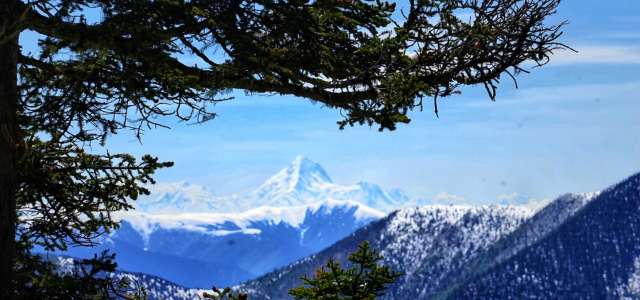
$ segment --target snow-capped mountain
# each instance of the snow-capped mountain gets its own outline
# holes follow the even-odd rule
[[[602,192],[562,195],[540,211],[525,206],[503,205],[477,206],[461,205],[433,205],[396,211],[353,232],[324,250],[233,288],[232,292],[247,292],[251,300],[288,298],[287,289],[303,284],[299,276],[312,273],[329,258],[345,263],[347,256],[356,249],[356,245],[366,240],[385,257],[382,263],[404,274],[391,284],[382,299],[637,299],[640,291],[640,243],[637,236],[640,231],[640,174],[637,174]],[[322,215],[328,213],[331,218],[337,207],[307,205],[303,222],[292,213],[276,210],[275,217],[255,218],[262,213],[253,212],[254,217],[219,218],[214,221],[189,218],[189,222],[176,222],[170,218],[137,214],[127,226],[137,223],[137,232],[150,232],[162,229],[168,231],[183,228],[205,232],[209,237],[228,236],[222,227],[234,224],[237,230],[245,232],[252,229],[250,222],[257,219],[273,224],[278,223],[303,229],[310,212],[320,222],[326,222]],[[197,299],[203,290],[187,289],[161,278],[140,274],[140,281],[150,287],[151,299]],[[300,241],[311,232],[307,229],[298,235]],[[226,221],[218,228],[206,226],[218,223],[222,220]],[[117,234],[111,238],[123,238]]]
[[[380,251],[384,258],[381,262],[393,270],[403,273],[381,298],[391,300],[418,299],[636,299],[640,292],[640,241],[637,237],[640,230],[640,173],[602,192],[562,195],[541,210],[530,208],[523,205],[462,206],[452,205],[431,205],[397,211],[362,228],[325,250],[236,287],[234,291],[244,291],[254,300],[286,298],[288,290],[301,284],[296,278],[302,274],[309,274],[332,258],[348,266],[347,257],[364,240],[369,241],[375,251]]]
[[[457,276],[470,260],[481,253],[494,243],[515,230],[535,213],[532,209],[522,207],[502,206],[498,205],[484,206],[454,205],[428,205],[420,207],[399,210],[378,221],[373,222],[323,251],[239,286],[236,290],[248,292],[251,299],[286,299],[288,290],[301,284],[301,280],[294,280],[303,274],[313,274],[316,268],[326,263],[329,257],[344,264],[349,253],[357,249],[358,244],[366,240],[385,257],[381,262],[392,269],[403,273],[390,292],[408,292],[404,289],[420,290],[424,288],[445,284],[452,277]],[[425,299],[422,297],[402,297],[394,299]]]
[[[274,176],[268,179],[258,190],[253,193],[255,203],[260,203],[265,205],[284,206],[305,204],[320,201],[324,199],[347,200],[355,201],[380,211],[388,213],[409,203],[410,199],[401,189],[395,189],[388,191],[384,190],[378,185],[360,181],[351,186],[341,186],[333,183],[326,171],[318,164],[303,156],[298,156],[288,168],[284,169]]]
[[[375,220],[384,217],[384,213],[353,201],[338,201],[329,199],[322,201],[302,206],[286,207],[275,207],[265,206],[249,210],[242,213],[190,213],[174,215],[159,215],[127,211],[113,212],[114,218],[130,225],[133,230],[142,238],[142,248],[148,248],[150,244],[149,240],[159,231],[188,231],[211,236],[225,236],[233,234],[259,235],[265,231],[270,231],[267,227],[278,226],[292,228],[299,232],[299,245],[304,246],[315,244],[312,248],[320,250],[330,245],[333,241],[326,241],[320,232],[327,234],[333,231],[332,235],[336,233],[343,236]],[[313,241],[309,241],[309,230],[319,233]],[[118,237],[120,233],[116,232],[112,237]],[[341,224],[331,224],[338,220]],[[335,241],[335,237],[326,239]],[[340,231],[346,231],[346,233],[337,233]]]
[[[122,269],[131,272],[141,272],[161,277],[187,287],[202,287],[235,285],[322,250],[372,221],[382,218],[386,214],[353,201],[338,201],[330,199],[303,206],[287,207],[260,207],[241,213],[190,213],[174,215],[162,215],[137,212],[117,212],[112,216],[121,221],[121,227],[110,235],[103,238],[101,245],[93,248],[78,247],[69,249],[66,254],[76,257],[86,258],[105,249],[110,249],[117,254],[116,261]]]
[[[332,180],[323,168],[318,164],[303,156],[297,156],[290,166],[265,181],[263,185],[253,192],[254,199],[260,199],[261,204],[272,206],[291,206],[308,204],[318,198],[321,192],[333,186]]]
[[[236,195],[225,197],[215,196],[213,192],[208,188],[183,182],[171,183],[160,183],[146,187],[152,192],[150,196],[141,196],[134,204],[138,211],[156,214],[199,212],[238,213],[262,206],[282,207],[301,206],[329,199],[338,200],[351,200],[368,206],[374,209],[387,213],[397,209],[436,204],[468,205],[468,201],[458,195],[442,192],[429,199],[408,196],[402,189],[396,188],[385,190],[378,185],[362,181],[349,186],[344,186],[333,183],[331,178],[321,165],[301,155],[296,157],[290,165],[268,179],[259,187],[249,195],[243,197]],[[496,204],[515,206],[523,206],[539,210],[550,203],[550,199],[536,200],[515,193],[500,196]]]
[[[303,156],[298,156],[289,166],[267,180],[256,190],[248,196],[242,197],[235,195],[228,197],[217,197],[207,188],[182,182],[174,183],[160,183],[147,187],[152,193],[148,196],[141,196],[134,204],[138,211],[150,213],[176,213],[199,212],[236,213],[263,206],[280,207],[300,206],[318,202],[328,199],[339,200],[349,200],[358,202],[374,209],[388,213],[402,207],[425,204],[422,200],[409,198],[401,189],[394,189],[387,191],[377,185],[361,181],[351,186],[343,186],[334,184],[325,170],[317,163]]]
[[[448,295],[440,299],[638,299],[640,292],[640,219],[638,212],[640,205],[640,174],[637,174],[587,199],[585,205],[537,242],[519,251],[509,259],[494,267],[477,274],[449,291]]]
[[[387,192],[377,185],[361,181],[351,186],[341,186],[333,183],[328,175],[320,165],[302,156],[298,156],[291,165],[266,181],[254,194],[257,203],[266,203],[270,205],[283,206],[311,203],[324,199],[347,200],[355,201],[384,212],[389,212],[403,206],[409,202],[409,198],[401,189],[394,189]]]

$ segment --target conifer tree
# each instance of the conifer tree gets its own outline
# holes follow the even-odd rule
[[[366,241],[358,246],[359,250],[351,253],[347,260],[354,266],[348,269],[342,269],[339,262],[329,259],[327,264],[316,270],[316,278],[309,278],[305,275],[300,278],[304,281],[304,285],[288,291],[296,300],[314,300],[319,299],[336,300],[340,299],[359,300],[372,300],[379,296],[384,295],[383,291],[388,287],[384,286],[395,282],[394,278],[403,275],[394,271],[390,271],[387,266],[380,266],[376,263],[384,257],[369,248],[372,246]]]
[[[94,258],[75,262],[74,267],[66,272],[59,272],[56,265],[30,252],[36,243],[49,251],[66,250],[68,246],[90,246],[96,243],[95,239],[101,235],[119,227],[119,223],[111,219],[110,212],[131,209],[128,199],[135,199],[141,194],[150,194],[147,189],[137,183],[153,183],[151,176],[156,169],[171,166],[171,162],[161,163],[147,154],[139,164],[131,155],[92,155],[68,142],[64,143],[54,138],[46,142],[37,137],[33,126],[23,121],[22,126],[28,134],[18,148],[18,179],[21,184],[16,193],[18,212],[16,223],[16,248],[13,260],[13,299],[85,299],[97,296],[135,299],[143,296],[140,290],[129,292],[130,283],[126,278],[112,279],[104,276],[106,272],[116,271],[115,255],[104,252]]]
[[[317,300],[321,299],[332,300],[346,299],[351,300],[372,300],[384,295],[386,284],[396,283],[394,278],[403,275],[387,268],[389,267],[376,263],[384,257],[370,249],[371,245],[366,241],[358,245],[359,250],[352,252],[347,259],[352,266],[349,270],[341,268],[339,263],[330,258],[327,264],[316,270],[315,278],[309,278],[305,275],[299,278],[303,280],[303,285],[288,291],[296,300]],[[240,292],[235,296],[230,293],[230,287],[220,290],[214,286],[213,291],[218,295],[204,293],[204,297],[208,299],[222,300],[226,298],[230,300],[248,300],[248,294]]]
[[[97,142],[104,145],[108,136],[130,128],[138,138],[148,129],[162,125],[159,116],[173,116],[186,121],[204,122],[217,117],[210,104],[231,99],[221,97],[227,90],[244,90],[247,94],[268,93],[299,96],[340,110],[345,119],[338,122],[340,129],[353,124],[378,125],[380,130],[395,130],[397,123],[409,123],[408,111],[422,108],[430,98],[437,116],[437,98],[455,95],[460,85],[483,84],[492,100],[496,98],[496,85],[504,74],[513,78],[518,72],[527,72],[520,64],[531,59],[539,66],[546,64],[553,50],[569,48],[557,41],[564,23],[547,25],[544,20],[554,13],[561,0],[412,0],[403,12],[404,20],[391,20],[396,4],[375,0],[0,0],[0,294],[2,299],[15,297],[16,240],[26,238],[52,249],[64,249],[68,244],[85,245],[93,243],[95,238],[118,225],[110,219],[109,212],[129,208],[127,201],[146,191],[138,183],[152,180],[150,176],[156,169],[172,165],[146,155],[139,164],[128,154],[88,154],[84,146]],[[18,39],[25,30],[40,34],[37,51],[22,50]],[[180,54],[189,54],[201,60],[192,65],[177,58]],[[466,21],[455,16],[459,10],[472,11],[474,18]],[[223,60],[214,55],[216,51],[225,55]]]

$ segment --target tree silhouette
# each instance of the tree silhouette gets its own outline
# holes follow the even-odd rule
[[[137,183],[152,180],[150,176],[156,169],[172,165],[146,155],[139,164],[127,154],[85,154],[84,147],[94,142],[105,144],[107,137],[123,129],[132,129],[138,138],[147,130],[161,125],[158,116],[174,116],[184,121],[205,122],[217,117],[210,107],[217,102],[231,100],[220,96],[231,90],[242,90],[249,94],[272,93],[306,98],[340,110],[345,119],[338,122],[340,129],[353,124],[377,124],[380,130],[395,130],[397,123],[409,123],[408,110],[423,109],[425,99],[432,99],[437,116],[437,98],[456,94],[460,85],[483,84],[491,100],[495,100],[497,84],[504,73],[514,78],[518,72],[528,72],[519,65],[531,59],[539,66],[546,64],[553,50],[570,48],[556,41],[564,24],[546,25],[544,19],[553,14],[561,0],[411,0],[401,20],[391,19],[396,3],[362,0],[158,0],[5,0],[0,2],[0,288],[3,298],[14,297],[14,262],[17,238],[23,237],[43,244],[50,249],[63,249],[69,244],[83,245],[92,243],[94,238],[117,226],[108,212],[130,208],[127,199],[148,192]],[[19,37],[25,30],[40,34],[37,51],[28,52],[19,46]],[[192,54],[201,61],[192,65],[176,57],[182,54]],[[473,19],[463,20],[455,15],[462,10],[473,12]],[[225,58],[214,55],[218,50]]]

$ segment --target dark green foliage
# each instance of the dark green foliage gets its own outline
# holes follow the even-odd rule
[[[376,262],[384,258],[370,249],[371,245],[366,241],[359,245],[359,250],[352,253],[347,259],[354,267],[347,269],[341,269],[339,262],[329,259],[327,264],[316,271],[316,277],[311,279],[306,276],[300,277],[307,286],[303,286],[290,290],[289,294],[293,295],[296,300],[336,299],[350,299],[354,300],[367,299],[375,299],[376,297],[384,295],[383,291],[387,288],[384,284],[395,283],[394,278],[402,274],[394,271],[389,271],[388,266],[379,266]]]
[[[127,154],[117,154],[97,155],[89,154],[72,143],[59,141],[56,137],[49,141],[43,141],[33,133],[24,139],[20,147],[19,174],[20,186],[16,193],[19,219],[18,232],[23,238],[44,246],[48,250],[66,250],[68,244],[75,246],[85,246],[92,245],[94,239],[102,234],[119,227],[119,223],[111,219],[111,212],[132,209],[131,203],[127,203],[127,199],[136,199],[141,194],[150,194],[147,189],[138,183],[154,183],[151,176],[157,169],[172,166],[173,162],[161,162],[149,155],[144,156],[141,163],[136,163],[136,159]]]
[[[339,122],[340,128],[356,124],[378,124],[381,129],[395,130],[397,123],[409,123],[408,111],[423,107],[423,97],[433,97],[437,115],[436,99],[459,93],[456,89],[459,85],[484,84],[491,99],[495,99],[496,86],[501,73],[528,72],[517,65],[531,59],[542,65],[548,61],[551,50],[569,48],[557,42],[562,24],[549,26],[542,23],[554,10],[561,0],[549,0],[523,3],[519,1],[431,0],[414,1],[405,13],[406,23],[393,21],[390,17],[395,10],[395,3],[361,0],[286,1],[262,0],[218,1],[156,1],[68,0],[53,4],[39,2],[19,7],[24,16],[17,25],[21,29],[30,29],[46,36],[40,43],[41,52],[37,55],[23,54],[19,57],[24,112],[49,128],[64,127],[71,121],[78,124],[70,136],[81,139],[101,138],[122,128],[141,130],[143,125],[161,126],[153,117],[161,115],[175,115],[184,120],[195,118],[199,123],[216,117],[206,106],[226,99],[213,99],[218,93],[238,88],[249,93],[277,93],[304,97],[342,110],[345,119]],[[189,66],[174,58],[178,53],[190,53],[200,58],[206,66]],[[102,11],[100,21],[87,20],[83,12],[89,5]],[[473,9],[477,19],[471,23],[454,16],[461,9]],[[229,58],[223,61],[212,56],[215,51],[222,51]]]
[[[94,244],[97,237],[119,227],[119,223],[111,219],[111,212],[133,208],[127,199],[136,199],[139,194],[150,194],[140,183],[153,182],[151,176],[156,169],[172,166],[171,162],[162,163],[148,155],[139,163],[131,156],[126,154],[112,155],[93,155],[69,142],[60,142],[57,136],[48,141],[43,141],[32,131],[24,131],[30,133],[19,146],[19,179],[22,183],[16,193],[17,210],[17,253],[14,264],[16,296],[23,299],[36,299],[35,295],[58,297],[62,299],[83,299],[89,295],[101,295],[108,298],[126,295],[128,284],[127,280],[104,277],[107,272],[113,272],[117,265],[114,261],[115,256],[103,253],[93,259],[80,262],[68,273],[63,274],[56,271],[56,266],[29,252],[34,243],[42,246],[48,251],[66,250],[68,246],[89,246]]]
[[[371,245],[366,241],[358,245],[359,250],[351,253],[347,258],[348,262],[353,267],[346,269],[341,269],[340,264],[329,257],[328,263],[316,270],[316,277],[310,279],[305,275],[300,277],[303,281],[303,285],[287,292],[297,300],[307,300],[330,299],[334,300],[343,299],[359,300],[372,299],[384,295],[383,291],[387,289],[387,284],[395,283],[394,278],[401,276],[402,274],[389,269],[388,266],[376,264],[384,257],[370,249]],[[229,286],[221,291],[214,286],[213,290],[218,296],[205,293],[205,298],[222,300],[226,295],[228,300],[247,300],[248,294],[240,292],[234,297]]]
[[[14,298],[27,300],[36,299],[106,299],[120,299],[141,300],[146,299],[145,288],[125,277],[117,278],[108,278],[108,272],[115,272],[117,264],[113,261],[116,254],[108,254],[106,251],[96,255],[91,259],[84,259],[80,261],[73,261],[73,267],[61,271],[56,263],[46,260],[40,254],[31,254],[32,245],[29,241],[23,239],[18,242],[18,251],[15,261]]]

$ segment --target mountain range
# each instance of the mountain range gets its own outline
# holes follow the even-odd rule
[[[603,193],[564,195],[553,201],[534,202],[517,194],[503,196],[497,205],[468,206],[457,197],[443,193],[430,200],[409,197],[400,189],[385,190],[374,184],[359,182],[352,186],[336,185],[320,165],[300,155],[291,165],[269,179],[249,196],[215,197],[209,189],[183,182],[150,186],[152,195],[136,201],[137,212],[115,212],[114,217],[122,221],[122,227],[101,240],[102,244],[95,248],[72,248],[65,255],[75,257],[89,257],[105,248],[117,253],[117,261],[122,269],[153,281],[156,295],[170,295],[164,299],[190,299],[198,290],[183,287],[236,286],[234,290],[250,292],[250,299],[274,299],[289,298],[285,291],[300,284],[299,275],[310,274],[331,256],[341,262],[362,240],[367,240],[386,257],[382,262],[405,274],[389,290],[386,299],[443,299],[450,296],[459,299],[472,296],[457,294],[457,287],[467,284],[479,291],[484,283],[473,285],[473,280],[492,270],[497,269],[555,233],[592,202],[602,201]],[[631,291],[634,284],[618,285],[617,290]],[[181,291],[179,295],[170,291]]]
[[[92,248],[83,247],[71,248],[64,254],[74,257],[83,258],[93,257],[93,254],[108,249],[117,254],[116,260],[120,268],[129,272],[140,272],[160,277],[186,287],[208,287],[214,284],[221,286],[236,285],[324,249],[363,226],[386,215],[354,201],[326,200],[302,206],[288,207],[260,207],[238,214],[202,213],[190,213],[174,215],[155,215],[139,212],[115,212],[112,217],[121,221],[121,227],[109,235],[101,238],[100,244]]]
[[[496,205],[475,207],[431,205],[397,211],[360,229],[325,250],[234,288],[249,293],[251,299],[286,299],[288,289],[303,284],[298,278],[301,274],[312,274],[331,257],[349,267],[345,257],[365,239],[385,257],[381,262],[392,269],[403,273],[380,299],[638,299],[640,295],[640,196],[640,173],[629,178],[601,192],[580,194],[568,194],[561,196],[538,212],[522,207]]]
[[[375,184],[360,181],[350,186],[342,186],[334,183],[325,170],[317,163],[303,156],[299,156],[288,166],[267,180],[248,196],[239,196],[217,197],[209,188],[183,182],[171,183],[163,183],[147,186],[152,194],[148,196],[142,196],[133,203],[138,211],[156,214],[197,212],[238,213],[262,206],[280,207],[301,206],[329,199],[342,201],[347,200],[358,202],[377,210],[387,213],[399,208],[431,204],[432,201],[415,197],[411,198],[401,189],[386,190]],[[439,203],[449,203],[447,198],[442,198]]]
[[[597,260],[612,260],[620,265],[604,265],[607,268],[627,270],[628,277],[615,279],[617,295],[635,295],[640,285],[639,265],[640,247],[629,245],[629,241],[633,241],[640,219],[632,220],[627,216],[636,214],[630,207],[640,207],[640,175],[637,175],[633,185],[617,189],[620,185],[599,193],[571,194],[562,195],[540,211],[521,206],[489,205],[485,206],[433,205],[398,210],[357,230],[323,250],[233,288],[234,294],[240,291],[249,293],[249,299],[292,299],[287,293],[289,288],[301,285],[300,275],[311,274],[331,257],[349,267],[346,257],[362,240],[367,240],[385,257],[382,263],[404,274],[391,284],[382,299],[636,299],[632,297],[605,297],[592,289],[585,294],[579,288],[577,294],[545,293],[545,283],[532,290],[530,286],[535,285],[537,276],[549,280],[560,275],[549,270],[532,276],[527,284],[519,284],[525,279],[514,279],[508,289],[498,296],[494,296],[495,290],[484,294],[488,288],[499,289],[504,282],[503,268],[512,266],[512,272],[520,268],[513,267],[514,261],[525,257],[529,262],[528,269],[534,268],[538,262],[567,253],[580,252],[576,247],[584,247],[586,243],[574,245],[567,243],[548,252],[530,253],[549,240],[554,240],[560,231],[576,232],[574,227],[564,228],[582,218],[596,202],[595,211],[613,210],[623,220],[607,226],[617,234],[599,232],[600,225],[586,227],[593,239],[585,242],[594,244],[591,258]],[[144,274],[133,274],[134,278],[147,287],[150,300],[163,299],[185,300],[196,299],[207,289],[189,289],[163,278]],[[595,267],[584,261],[579,265],[569,263],[570,268],[578,269],[584,274],[600,274],[603,265]],[[606,223],[611,219],[611,214],[605,214],[604,218],[589,223]],[[599,246],[603,240],[612,243],[601,253]],[[616,209],[619,198],[631,203]],[[109,276],[126,276],[122,271]],[[617,253],[612,252],[613,247],[619,249]],[[620,256],[636,257],[631,260]],[[601,286],[603,283],[586,283]],[[479,292],[472,295],[469,290]],[[615,243],[623,240],[627,243]]]

